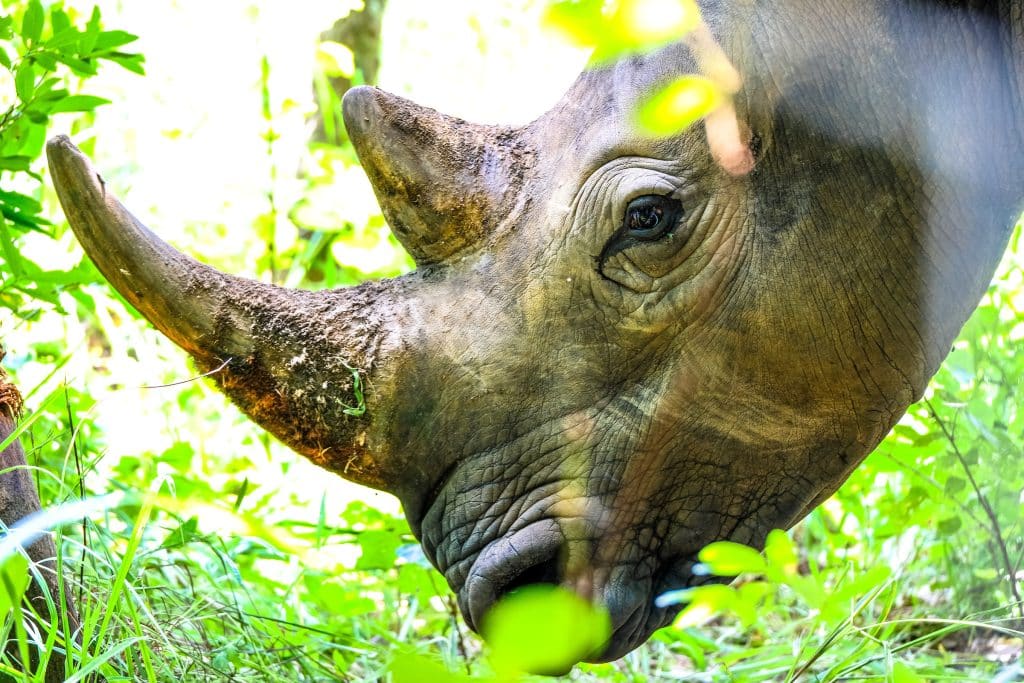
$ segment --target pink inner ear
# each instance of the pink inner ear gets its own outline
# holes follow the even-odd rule
[[[728,174],[735,176],[743,176],[754,169],[754,157],[749,147],[741,138],[739,125],[734,106],[728,102],[717,109],[706,117],[705,122],[707,139],[713,158]]]

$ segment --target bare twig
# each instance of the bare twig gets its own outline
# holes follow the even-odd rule
[[[154,389],[167,388],[193,382],[203,378],[209,377],[220,372],[230,364],[235,359],[230,357],[216,368],[200,375],[168,384],[158,385],[143,385],[138,388],[142,389]]]
[[[939,427],[961,465],[991,525],[991,529],[994,536],[996,545],[999,551],[997,561],[1001,560],[1015,604],[1016,610],[1020,618],[1024,621],[1024,604],[1018,587],[1014,565],[1010,557],[997,515],[981,489],[971,470],[952,433],[946,424],[940,417],[929,400],[925,399],[925,403],[932,417]]]

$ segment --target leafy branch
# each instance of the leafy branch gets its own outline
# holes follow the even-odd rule
[[[23,317],[31,317],[34,313],[25,311],[26,300],[33,299],[47,303],[60,310],[58,295],[65,288],[88,280],[87,268],[77,268],[69,272],[45,270],[21,254],[21,237],[31,232],[52,236],[50,221],[43,217],[41,175],[32,167],[42,154],[51,117],[58,114],[91,112],[109,101],[100,97],[73,91],[68,85],[74,76],[83,81],[96,75],[102,61],[112,62],[135,73],[143,74],[143,55],[123,51],[124,46],[136,40],[137,36],[121,30],[103,30],[99,8],[94,8],[88,19],[76,25],[71,14],[58,3],[51,6],[48,15],[40,0],[29,0],[19,19],[12,14],[0,16],[0,104],[9,102],[0,115],[0,180],[10,180],[0,192],[0,267],[0,305]]]

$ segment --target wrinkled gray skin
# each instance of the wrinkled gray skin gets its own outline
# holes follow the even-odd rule
[[[703,124],[668,139],[645,139],[629,123],[636,99],[677,74],[699,71],[689,47],[679,46],[583,74],[559,105],[523,129],[472,126],[370,88],[354,89],[344,100],[347,126],[391,226],[420,264],[416,273],[334,292],[294,292],[220,274],[172,250],[135,221],[106,191],[85,158],[63,137],[50,144],[51,169],[69,220],[98,267],[131,302],[209,370],[227,394],[268,430],[327,469],[398,495],[427,554],[448,580],[470,625],[477,629],[493,601],[515,586],[537,581],[561,583],[609,609],[615,634],[593,660],[612,660],[636,647],[674,615],[653,605],[656,594],[695,583],[691,570],[698,549],[718,538],[759,545],[770,529],[790,526],[836,489],[923,390],[988,283],[1021,206],[1024,151],[1022,16],[1020,1],[987,3],[794,0],[786,2],[704,2],[705,21],[744,81],[735,101],[742,142],[756,161],[752,173],[730,175],[713,160]],[[681,200],[685,215],[665,238],[611,247],[631,198],[664,194]],[[346,415],[355,371],[366,388],[366,414]]]

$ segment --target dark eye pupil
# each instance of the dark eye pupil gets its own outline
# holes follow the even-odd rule
[[[659,239],[670,233],[675,227],[683,213],[681,203],[676,199],[669,196],[655,195],[645,195],[632,200],[627,207],[625,212],[621,234],[634,240],[651,241]]]
[[[664,213],[660,207],[652,206],[645,206],[645,207],[630,209],[629,229],[634,230],[649,230],[656,227],[663,217]]]

